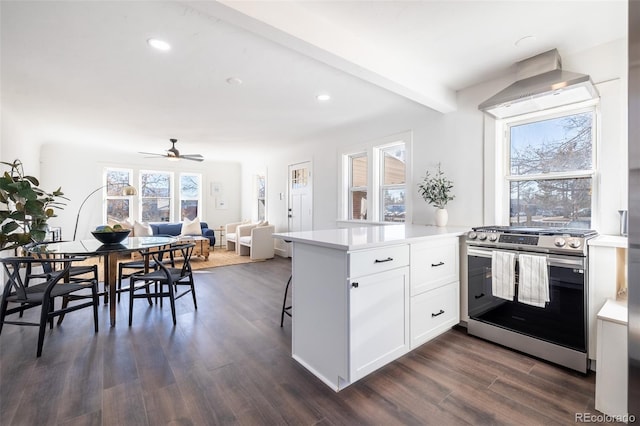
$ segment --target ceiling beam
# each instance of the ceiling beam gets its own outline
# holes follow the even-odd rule
[[[366,81],[442,113],[456,111],[456,93],[433,79],[412,70],[411,64],[398,64],[358,35],[309,13],[300,2],[250,2],[221,0],[219,1],[183,1],[190,7],[210,17],[219,19],[258,35]]]

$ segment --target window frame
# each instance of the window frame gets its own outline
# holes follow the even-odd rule
[[[118,195],[119,196],[111,195],[113,196],[108,195],[108,183],[107,176],[110,171],[121,172],[127,172],[129,176],[128,183],[131,186],[133,179],[133,169],[121,167],[103,167],[103,176],[102,183],[103,181],[102,196],[103,203],[102,210],[102,222],[107,224],[109,219],[108,210],[108,204],[109,200],[129,200],[128,204],[129,210],[127,218],[132,219],[134,214],[134,203],[130,196]]]
[[[139,191],[138,212],[139,220],[147,222],[143,218],[143,201],[148,198],[153,198],[151,197],[144,197],[143,192],[143,184],[142,186],[143,175],[155,173],[156,174],[165,174],[169,176],[169,196],[165,198],[169,199],[169,218],[167,223],[173,223],[175,220],[175,179],[175,173],[171,171],[161,170],[156,170],[142,169],[139,171],[138,184]],[[147,221],[151,223],[156,223],[159,221]],[[166,197],[153,197],[157,199]]]
[[[496,215],[501,225],[510,225],[510,214],[511,202],[510,183],[518,181],[551,180],[590,178],[592,191],[591,196],[591,228],[596,228],[598,221],[596,206],[598,205],[598,161],[600,113],[598,100],[593,100],[576,104],[568,105],[535,113],[512,117],[495,121],[498,127],[501,143],[497,143],[496,156],[496,164],[501,166],[498,172],[499,181],[496,186],[500,194],[496,198]],[[565,172],[553,172],[523,175],[511,175],[511,127],[518,126],[573,115],[580,114],[586,112],[592,112],[592,120],[591,139],[592,143],[591,154],[591,169],[578,170]]]
[[[367,203],[371,197],[369,189],[370,175],[370,157],[365,150],[364,151],[348,155],[348,183],[348,204],[347,219],[357,221],[365,221],[368,219],[353,219],[353,192],[360,192],[365,191],[368,197]],[[366,181],[367,185],[363,186],[353,186],[353,160],[356,158],[363,158],[363,157],[367,159],[367,179]],[[367,215],[369,210],[367,205]]]
[[[377,175],[378,183],[378,214],[381,221],[387,223],[406,223],[406,218],[407,182],[408,178],[406,170],[407,166],[406,153],[406,144],[403,142],[398,142],[374,147],[374,154],[377,150],[378,162],[378,177]],[[384,152],[389,149],[402,145],[405,152],[405,170],[404,183],[400,184],[384,184],[385,170],[385,157]],[[400,222],[384,221],[385,215],[384,194],[385,190],[398,190],[403,189],[405,193],[405,222]]]
[[[412,182],[412,143],[413,135],[411,130],[397,134],[391,135],[345,149],[339,153],[339,161],[342,165],[342,174],[341,193],[339,211],[340,221],[371,224],[412,223],[412,214],[413,194],[408,191],[410,182]],[[405,184],[398,187],[404,186],[405,192],[405,222],[384,221],[384,217],[382,197],[381,178],[383,161],[382,151],[387,148],[404,144],[405,156]],[[367,181],[367,219],[351,219],[352,203],[351,170],[351,158],[365,154],[367,157],[368,176]],[[359,186],[360,190],[366,188]]]
[[[194,200],[197,201],[197,210],[198,212],[196,216],[202,222],[202,207],[203,203],[202,190],[202,186],[203,177],[201,173],[193,172],[181,172],[178,174],[177,185],[177,197],[178,201],[176,207],[180,216],[182,216],[182,201],[190,201]],[[182,190],[182,176],[193,176],[197,177],[199,181],[198,186],[198,193],[197,197],[183,197]],[[185,217],[181,217],[180,220],[183,221]]]

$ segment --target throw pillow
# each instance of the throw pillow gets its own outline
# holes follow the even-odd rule
[[[200,236],[202,235],[202,231],[200,222],[197,217],[192,221],[188,220],[190,219],[185,218],[182,226],[180,236],[191,236],[195,235]]]
[[[153,232],[151,226],[146,222],[142,222],[135,221],[134,223],[133,230],[134,234],[136,237],[140,237],[153,236]]]

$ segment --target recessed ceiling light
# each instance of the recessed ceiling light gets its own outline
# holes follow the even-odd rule
[[[226,79],[226,82],[231,85],[240,85],[244,82],[239,78],[235,77],[230,77]]]
[[[151,38],[147,40],[148,44],[156,49],[164,51],[167,51],[171,49],[171,47],[167,42],[157,39]]]
[[[514,45],[517,47],[521,47],[529,44],[535,41],[536,41],[536,37],[532,35],[527,35],[515,41]]]
[[[316,99],[319,101],[327,101],[331,99],[331,96],[328,94],[320,94],[316,96]]]

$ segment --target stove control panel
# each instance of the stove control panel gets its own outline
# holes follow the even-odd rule
[[[501,234],[498,241],[501,243],[515,244],[522,245],[529,245],[533,246],[538,245],[539,236],[528,235],[508,234]]]

